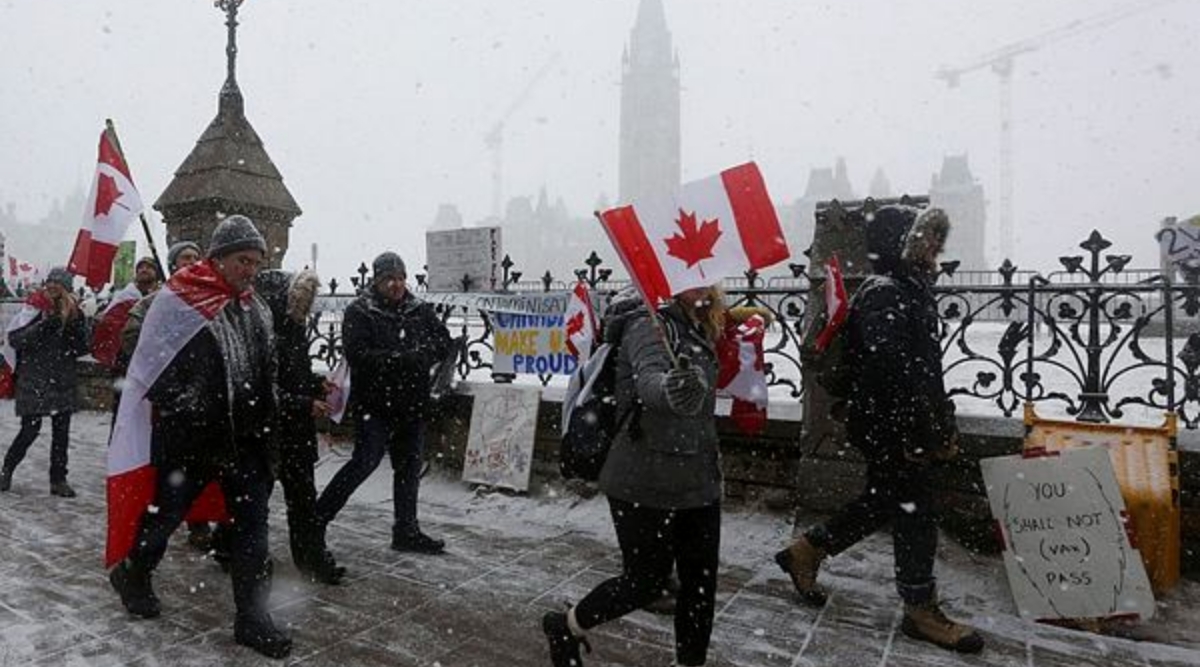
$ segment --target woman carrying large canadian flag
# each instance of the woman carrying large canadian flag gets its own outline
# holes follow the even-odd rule
[[[292,641],[275,627],[266,607],[271,581],[267,536],[268,502],[272,484],[268,461],[268,437],[273,416],[274,353],[270,311],[250,287],[267,251],[265,241],[248,218],[236,214],[225,219],[213,233],[206,260],[175,273],[159,293],[147,313],[130,365],[109,452],[108,469],[109,526],[106,559],[110,581],[128,612],[148,619],[162,613],[150,577],[165,553],[168,537],[186,517],[193,520],[220,520],[226,512],[232,518],[231,571],[236,609],[235,640],[269,657],[285,657]]]

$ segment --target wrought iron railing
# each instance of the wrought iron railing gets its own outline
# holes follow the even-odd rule
[[[942,322],[944,361],[947,389],[963,409],[1015,417],[1026,400],[1084,421],[1105,421],[1173,410],[1190,430],[1200,427],[1200,282],[1194,274],[1174,282],[1157,270],[1129,270],[1130,256],[1105,254],[1111,243],[1095,231],[1080,246],[1085,254],[1060,257],[1063,269],[1044,276],[1006,262],[994,272],[957,272],[956,263],[947,262],[934,289]],[[784,275],[764,276],[753,273],[725,283],[729,304],[765,307],[774,317],[765,344],[765,364],[772,400],[799,400],[803,395],[803,328],[813,288],[806,266],[794,263]],[[491,373],[493,326],[488,314],[471,308],[438,306],[444,321],[462,343],[456,369],[458,377],[511,382],[513,377]],[[313,356],[331,366],[340,355],[340,309],[353,294],[322,296],[325,307],[310,324]],[[574,275],[603,295],[626,286],[595,252]],[[564,290],[570,285],[546,273],[536,281],[524,281],[509,261],[503,264],[503,284],[512,292]],[[366,285],[365,264],[351,283],[360,288]],[[1174,354],[1174,337],[1186,340],[1178,356]],[[416,289],[423,290],[424,275],[416,275]],[[553,381],[552,376],[539,376],[542,385]]]

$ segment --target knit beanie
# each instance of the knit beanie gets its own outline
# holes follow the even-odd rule
[[[214,230],[210,241],[207,256],[211,258],[220,258],[236,252],[248,250],[258,250],[265,255],[267,250],[266,242],[249,218],[241,215],[233,215],[224,219]]]
[[[392,274],[397,274],[407,277],[406,267],[404,262],[398,254],[388,251],[377,256],[373,261],[372,267],[375,281]]]
[[[168,264],[168,270],[174,272],[177,268],[177,262],[181,254],[186,250],[191,249],[201,256],[203,255],[203,251],[197,243],[190,241],[181,241],[174,244],[169,248],[167,256]]]
[[[64,267],[54,267],[49,272],[45,280],[46,283],[55,283],[60,285],[68,291],[73,290],[74,275]]]

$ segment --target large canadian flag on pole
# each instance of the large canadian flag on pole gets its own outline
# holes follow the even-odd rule
[[[654,306],[687,289],[717,284],[724,278],[767,267],[788,259],[790,252],[762,177],[755,163],[751,162],[726,170],[715,176],[684,184],[679,192],[637,201],[599,214],[602,225],[647,302]]]
[[[97,290],[110,280],[112,265],[120,242],[124,237],[131,221],[143,211],[144,205],[132,180],[128,166],[118,147],[114,131],[110,128],[103,131],[100,138],[98,162],[82,223],[68,266],[71,273],[84,276],[89,287]]]
[[[142,517],[154,501],[157,485],[157,471],[151,462],[151,444],[153,408],[146,395],[159,377],[191,339],[201,331],[234,296],[219,275],[204,261],[175,273],[156,295],[142,325],[142,335],[131,359],[108,451],[107,476],[108,527],[105,563],[108,568],[126,557],[134,542]],[[194,503],[188,516],[188,521],[221,521],[227,516],[219,487],[214,483],[208,486]]]

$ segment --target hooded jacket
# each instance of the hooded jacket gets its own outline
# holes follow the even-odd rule
[[[912,262],[916,244],[926,242],[926,233],[939,230],[925,229],[932,221],[915,230],[916,209],[898,206],[881,208],[867,225],[866,238],[874,272],[857,291],[847,322],[847,349],[853,368],[851,388],[847,401],[847,433],[850,443],[870,459],[880,460],[900,456],[912,459],[928,458],[935,452],[943,450],[956,434],[953,403],[949,401],[944,387],[939,322],[936,303],[931,290],[931,277]],[[937,224],[945,223],[942,215]]]

